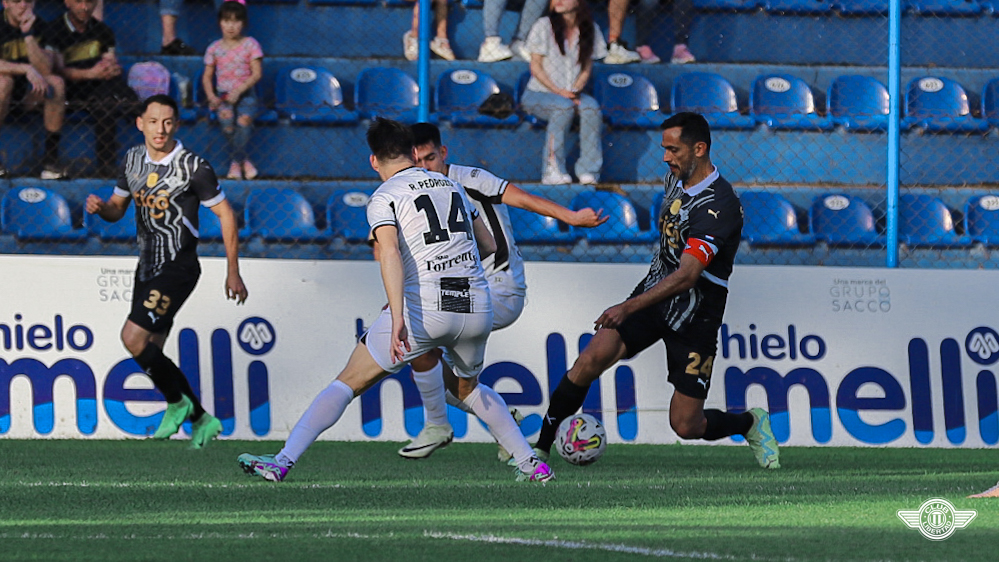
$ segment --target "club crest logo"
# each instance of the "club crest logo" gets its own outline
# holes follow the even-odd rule
[[[943,540],[948,538],[958,529],[966,527],[977,515],[977,511],[973,510],[960,511],[955,509],[953,505],[945,499],[933,498],[923,503],[918,510],[914,511],[899,510],[896,515],[911,528],[918,529],[928,540]]]

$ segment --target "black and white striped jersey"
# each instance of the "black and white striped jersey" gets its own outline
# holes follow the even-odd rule
[[[149,158],[145,145],[136,146],[127,151],[114,192],[117,196],[130,197],[136,206],[137,236],[140,249],[137,275],[141,282],[159,275],[167,264],[195,270],[199,267],[197,253],[199,204],[210,208],[225,199],[214,170],[206,160],[186,149],[177,140],[175,149],[158,163]]]
[[[658,222],[661,234],[659,247],[653,255],[649,272],[636,289],[634,295],[650,289],[671,273],[679,270],[681,254],[690,253],[706,265],[695,287],[656,304],[666,324],[675,330],[681,330],[694,315],[701,303],[705,289],[726,289],[740,242],[743,223],[743,210],[737,195],[732,187],[716,170],[704,180],[686,190],[672,174],[667,175],[664,181],[665,196],[658,214]]]

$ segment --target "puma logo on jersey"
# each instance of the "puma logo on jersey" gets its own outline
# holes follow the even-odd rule
[[[158,317],[154,315],[155,314],[151,311],[147,313],[149,314],[148,315],[151,319],[152,323],[156,323],[158,319]]]
[[[699,383],[705,388],[703,389],[707,389],[708,381],[709,380],[697,378],[697,382]]]
[[[716,219],[718,218],[718,212],[710,209],[709,210],[708,208],[707,213],[711,215]]]

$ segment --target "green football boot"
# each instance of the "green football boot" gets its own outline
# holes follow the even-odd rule
[[[152,438],[158,440],[164,440],[169,438],[180,430],[181,426],[188,418],[193,410],[193,405],[188,397],[182,396],[180,401],[173,403],[169,403],[158,428]]]
[[[779,445],[772,431],[768,412],[761,408],[754,408],[749,411],[754,416],[754,422],[750,429],[745,436],[746,440],[753,452],[760,466],[769,469],[779,469]]]

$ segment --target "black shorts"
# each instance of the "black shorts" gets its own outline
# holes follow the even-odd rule
[[[136,278],[131,309],[128,319],[152,333],[165,333],[171,329],[175,315],[196,287],[201,272],[177,269],[166,269],[159,275],[143,282]]]
[[[632,314],[617,329],[627,350],[626,358],[633,357],[660,339],[665,343],[668,380],[683,395],[698,399],[706,399],[710,388],[712,369],[717,349],[718,333],[722,317],[716,304],[707,306],[704,313],[698,312],[682,331],[675,331],[666,325],[657,307],[649,307]],[[724,309],[724,299],[720,307]]]

